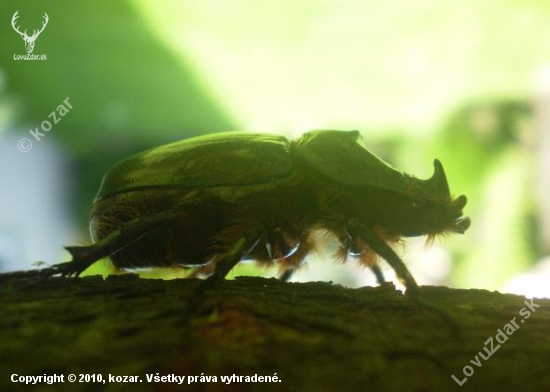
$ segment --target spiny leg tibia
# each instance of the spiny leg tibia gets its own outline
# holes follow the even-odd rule
[[[407,289],[406,295],[413,303],[434,313],[443,320],[451,330],[455,337],[460,337],[461,331],[460,327],[456,321],[444,310],[426,303],[420,299],[419,287],[411,274],[405,265],[399,257],[387,243],[373,230],[366,224],[357,220],[351,220],[348,224],[348,229],[354,236],[367,244],[373,250],[386,260],[395,271],[397,276],[405,285]]]

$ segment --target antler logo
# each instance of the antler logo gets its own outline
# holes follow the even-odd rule
[[[34,48],[35,42],[37,38],[47,25],[49,18],[47,14],[44,16],[45,20],[40,30],[34,30],[34,31],[31,37],[26,34],[27,30],[22,33],[16,25],[16,19],[19,18],[18,11],[16,11],[12,18],[11,24],[15,31],[20,34],[25,42],[25,47],[28,54],[32,53]]]

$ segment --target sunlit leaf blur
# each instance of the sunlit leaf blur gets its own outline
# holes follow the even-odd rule
[[[466,234],[437,239],[431,247],[424,246],[425,239],[407,241],[399,251],[419,283],[482,288],[550,297],[550,134],[550,5],[549,1],[490,0],[344,1],[316,0],[267,2],[246,0],[214,1],[143,0],[108,2],[24,2],[9,0],[0,2],[0,270],[28,269],[37,260],[53,263],[67,259],[61,245],[89,243],[86,219],[104,172],[118,160],[149,147],[197,135],[232,130],[281,133],[293,138],[310,129],[359,129],[367,146],[397,168],[426,179],[431,174],[433,158],[443,161],[452,193],[469,197],[465,213],[473,222]],[[313,256],[294,280],[329,280],[351,286],[375,283],[369,271],[331,263],[329,254]],[[50,20],[36,40],[33,55],[47,55],[47,60],[18,60],[15,56],[25,54],[25,43],[9,22],[18,10],[17,24],[30,32],[41,27],[46,12]],[[67,97],[73,108],[46,132],[40,130],[42,125]],[[267,274],[246,263],[232,274]],[[150,271],[144,276],[182,276],[188,272]],[[23,137],[32,141],[32,150],[22,153],[17,145]],[[113,272],[103,261],[90,269],[90,273]],[[28,132],[37,130],[45,135],[37,137]]]

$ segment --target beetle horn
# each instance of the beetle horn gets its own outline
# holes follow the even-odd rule
[[[430,179],[426,180],[426,191],[430,198],[446,198],[450,197],[450,192],[448,184],[444,170],[440,160],[434,159],[434,173]]]

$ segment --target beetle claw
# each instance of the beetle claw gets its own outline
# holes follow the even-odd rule
[[[286,231],[278,227],[274,229],[270,228],[264,231],[258,239],[254,243],[251,248],[247,253],[252,258],[268,260],[274,260],[287,259],[296,253],[300,245],[300,240],[296,239]]]
[[[362,253],[363,255],[364,249],[357,243],[357,238],[350,233],[348,232],[346,239],[343,245],[345,250],[348,255],[353,257],[357,257],[361,256]]]
[[[75,265],[73,261],[68,261],[70,262],[65,262],[57,264],[55,264],[52,268],[52,270],[56,272],[52,275],[59,275],[62,277],[66,277],[79,276],[76,274],[77,272],[75,269]]]
[[[354,231],[354,226],[359,223],[357,220],[353,219],[348,222],[346,230],[347,231],[344,243],[343,242],[344,249],[349,256],[358,257],[363,264],[369,267],[376,278],[377,283],[381,285],[386,282],[383,272],[375,259],[374,259],[372,251],[369,246],[359,239]]]

